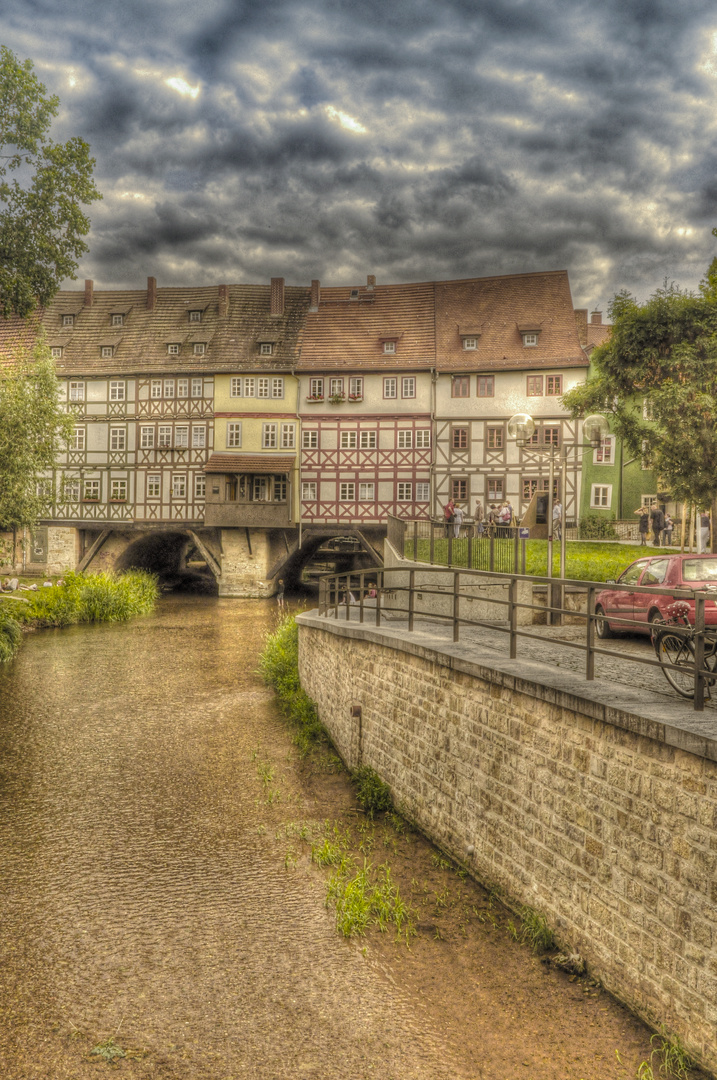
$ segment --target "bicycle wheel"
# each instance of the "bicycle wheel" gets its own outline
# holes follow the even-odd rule
[[[667,680],[680,695],[691,700],[694,696],[695,660],[695,652],[693,643],[689,638],[667,631],[657,634],[655,642],[655,650],[662,667],[663,673]]]

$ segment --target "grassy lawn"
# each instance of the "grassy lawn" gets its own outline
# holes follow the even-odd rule
[[[659,553],[655,548],[604,542],[568,541],[566,547],[566,577],[578,580],[604,581],[616,578],[634,559]],[[526,542],[526,574],[544,577],[547,573],[547,541],[531,540]],[[495,541],[494,570],[508,572],[512,567],[512,541]],[[453,566],[467,566],[467,540],[461,539],[453,544]],[[473,567],[477,569],[489,569],[487,562],[487,544],[473,544]],[[445,564],[447,560],[448,546],[446,539],[436,538],[434,548],[434,563]],[[418,540],[418,555],[419,561],[428,561],[430,552],[428,540]],[[554,576],[559,575],[559,544],[554,543]],[[406,558],[412,558],[413,545],[411,540],[406,545]]]

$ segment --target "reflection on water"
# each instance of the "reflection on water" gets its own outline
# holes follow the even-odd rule
[[[117,1032],[121,1045],[148,1048],[147,1059],[121,1063],[127,1076],[208,1077],[387,1076],[436,1077],[445,1075],[409,1006],[366,962],[358,949],[338,939],[322,902],[321,886],[311,872],[286,873],[273,815],[261,800],[252,750],[285,761],[289,745],[270,694],[254,674],[262,639],[276,612],[270,602],[169,597],[152,617],[124,626],[81,627],[33,634],[0,676],[0,1076],[14,1078],[96,1076],[98,1067],[86,1061],[87,1048]],[[296,782],[296,802],[287,817],[310,814]],[[86,1038],[67,1038],[74,1027]]]

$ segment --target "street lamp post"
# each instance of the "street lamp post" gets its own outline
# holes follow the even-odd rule
[[[565,580],[566,564],[566,535],[565,522],[567,475],[567,449],[576,447],[599,448],[609,429],[608,421],[601,414],[591,414],[583,420],[583,434],[587,442],[561,442],[561,493],[563,501],[562,524],[560,539],[560,579]],[[548,529],[548,553],[547,578],[553,578],[553,492],[554,486],[556,446],[551,442],[550,447],[547,523]],[[507,423],[508,438],[514,439],[519,447],[524,447],[535,432],[535,421],[528,413],[515,414]],[[560,609],[564,607],[564,586],[560,585]],[[537,452],[544,452],[545,448],[536,447]]]

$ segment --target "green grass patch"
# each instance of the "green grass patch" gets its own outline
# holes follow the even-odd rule
[[[616,578],[635,559],[656,553],[655,548],[606,542],[566,541],[566,577],[575,580],[587,580],[601,582]],[[548,545],[546,540],[528,540],[526,544],[526,574],[533,576],[547,576],[548,554]],[[514,541],[497,538],[494,542],[494,568],[496,572],[511,572]],[[480,543],[473,543],[472,569],[489,570],[487,540]],[[468,567],[468,542],[462,538],[453,542],[452,567]],[[436,537],[434,545],[433,560],[436,565],[447,565],[448,543],[446,539]],[[427,562],[430,556],[429,540],[418,539],[417,560]],[[560,568],[560,545],[556,541],[553,546],[553,573],[557,578]],[[413,542],[406,542],[406,558],[413,559]]]
[[[275,630],[266,636],[265,645],[259,659],[259,670],[265,682],[274,689],[283,712],[295,728],[294,741],[303,757],[316,745],[328,742],[326,733],[319,720],[315,705],[302,688],[300,684],[298,669],[298,629],[294,615],[287,615],[281,619]]]
[[[525,905],[521,910],[521,928],[516,928],[512,921],[508,923],[509,932],[515,940],[529,944],[534,952],[543,953],[555,947],[555,940],[554,935],[545,918],[541,913]]]
[[[393,802],[390,789],[387,785],[373,769],[368,766],[361,766],[352,772],[352,779],[356,786],[357,800],[372,820],[376,813],[393,811]]]
[[[335,909],[337,929],[345,937],[364,934],[370,925],[376,925],[383,933],[391,926],[395,927],[397,938],[405,936],[407,942],[416,929],[413,910],[401,898],[398,886],[392,880],[389,866],[383,864],[375,869],[366,859],[361,868],[356,868],[349,857],[344,857],[327,882],[327,908],[333,903]]]
[[[0,599],[0,662],[5,662],[13,656],[19,643],[21,625],[43,628],[61,628],[82,623],[120,622],[151,613],[159,596],[159,586],[156,576],[142,571],[133,570],[121,575],[109,573],[87,574],[68,572],[62,586],[56,585],[23,594],[24,603],[15,601],[12,606]]]

